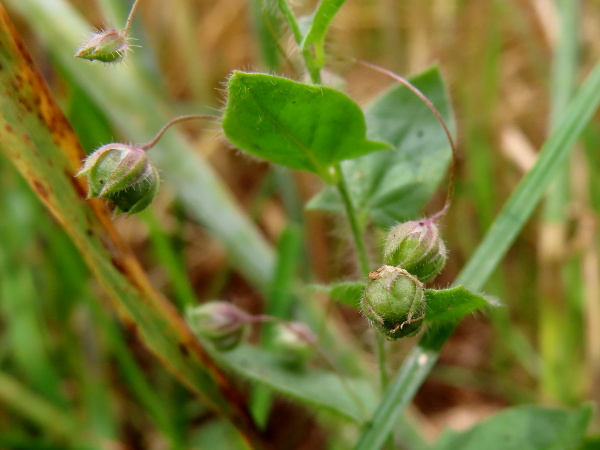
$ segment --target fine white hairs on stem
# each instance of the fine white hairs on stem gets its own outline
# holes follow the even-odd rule
[[[85,59],[92,61],[99,61],[105,63],[115,63],[121,61],[127,53],[134,45],[131,44],[132,39],[128,36],[133,18],[141,0],[135,0],[126,21],[124,29],[120,31],[111,27],[104,30],[99,30],[83,43],[76,52],[75,57]]]
[[[127,18],[123,33],[124,36],[128,36],[132,21],[137,9],[138,8],[141,1],[142,0],[135,0],[135,1],[133,5]]]

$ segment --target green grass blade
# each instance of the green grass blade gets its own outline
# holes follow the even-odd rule
[[[100,446],[96,447],[92,443],[96,439],[89,436],[85,437],[80,424],[74,420],[72,414],[65,414],[63,410],[35,394],[17,380],[0,370],[0,402],[8,405],[13,409],[48,431],[56,437],[72,444],[87,442],[90,447],[95,448],[100,448]]]
[[[293,304],[293,285],[301,259],[303,237],[301,229],[295,225],[290,225],[282,231],[277,248],[278,258],[274,278],[265,312],[266,315],[279,318],[283,320],[289,319]],[[257,386],[253,393],[251,404],[251,410],[256,422],[261,426],[266,425],[271,406],[271,391],[264,386]],[[266,349],[273,348],[273,324],[264,324],[261,335],[262,347]]]
[[[540,384],[543,398],[554,399],[563,404],[572,404],[577,402],[579,387],[579,380],[585,370],[579,349],[586,347],[583,336],[584,330],[580,327],[581,315],[579,304],[583,301],[577,290],[566,286],[575,286],[582,275],[577,273],[577,264],[570,264],[571,273],[575,275],[574,283],[568,283],[568,264],[557,264],[556,260],[548,255],[555,251],[555,240],[547,237],[558,233],[566,242],[571,211],[572,202],[578,202],[571,191],[573,185],[570,174],[572,159],[564,164],[545,198],[539,228],[538,251],[540,255],[538,273],[539,294],[538,298],[539,324],[538,341],[541,355],[544,362],[544,369],[540,374]],[[550,83],[551,108],[550,125],[553,130],[563,117],[577,81],[579,56],[581,2],[577,0],[554,0],[558,21],[558,39],[555,45]]]
[[[584,83],[565,112],[564,117],[542,148],[535,165],[528,173],[511,196],[476,251],[460,274],[456,282],[475,290],[481,289],[528,219],[544,193],[566,160],[574,143],[581,134],[600,104],[600,64],[597,64]]]
[[[165,270],[169,277],[172,284],[173,295],[177,301],[180,311],[184,311],[186,307],[195,305],[197,300],[186,271],[184,262],[181,257],[177,253],[170,238],[160,224],[155,212],[151,210],[147,210],[142,212],[151,237],[155,258]]]
[[[151,418],[156,426],[169,440],[173,448],[181,448],[180,442],[183,438],[178,432],[173,418],[165,407],[164,402],[161,398],[162,394],[150,385],[142,368],[138,364],[124,340],[123,334],[119,328],[94,299],[90,299],[90,309],[107,338],[111,353],[114,357],[119,367],[119,373],[124,385],[131,391],[140,405]]]
[[[561,122],[557,126],[543,147],[534,166],[522,180],[501,211],[483,240],[457,278],[454,284],[462,284],[473,290],[480,290],[492,273],[522,228],[568,156],[571,148],[600,105],[600,64],[597,64],[577,93],[566,111]],[[432,368],[444,343],[453,332],[454,327],[446,327],[428,332],[406,360],[387,390],[382,401],[372,419],[369,427],[365,429],[357,446],[356,450],[372,450],[379,449],[396,422]]]
[[[554,0],[556,10],[559,21],[559,34],[554,55],[550,88],[552,96],[551,125],[558,125],[572,96],[577,78],[580,38],[580,28],[581,0]]]

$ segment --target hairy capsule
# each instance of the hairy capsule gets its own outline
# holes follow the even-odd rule
[[[78,58],[87,59],[92,61],[96,60],[107,63],[118,62],[130,48],[129,42],[129,38],[122,33],[113,29],[102,31],[93,34],[91,38],[84,42],[75,55]]]
[[[393,339],[416,335],[421,329],[426,310],[426,298],[422,283],[415,277],[405,270],[393,266],[385,265],[369,275],[370,280],[366,287],[361,300],[361,308],[363,313],[378,330],[388,338]]]
[[[116,212],[132,214],[141,211],[151,204],[155,197],[160,184],[160,180],[157,169],[151,165],[144,150],[135,146],[117,143],[113,143],[102,146],[88,156],[83,166],[76,176],[86,176],[88,180],[88,198],[99,197],[108,199],[117,206]]]
[[[211,301],[187,310],[186,315],[187,321],[191,328],[197,335],[210,341],[219,350],[224,351],[232,349],[240,343],[245,334],[248,327],[248,321],[250,316],[235,306],[225,301]]]
[[[273,344],[273,348],[282,364],[293,369],[300,369],[313,356],[317,340],[313,333],[304,323],[296,322],[276,323]]]
[[[384,251],[384,264],[402,268],[418,278],[422,282],[426,282],[436,277],[442,270],[446,263],[447,253],[445,245],[434,222],[429,219],[411,221],[400,224],[391,229],[387,236]]]

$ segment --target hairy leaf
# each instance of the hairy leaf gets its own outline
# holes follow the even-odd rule
[[[235,71],[228,83],[228,100],[223,121],[223,127],[227,138],[239,148],[257,157],[295,169],[312,172],[329,182],[335,182],[334,165],[345,159],[350,159],[388,147],[385,143],[367,140],[364,116],[356,103],[339,91],[326,87],[301,83],[284,78],[263,74]]]
[[[426,289],[427,309],[425,320],[431,323],[456,322],[466,315],[488,306],[498,306],[497,302],[480,294],[476,294],[471,292],[462,286],[458,286],[448,289],[440,290]]]
[[[366,286],[366,283],[361,281],[349,281],[345,282],[341,282],[330,285],[319,285],[314,287],[318,291],[327,293],[331,298],[351,306],[358,308],[364,290]]]

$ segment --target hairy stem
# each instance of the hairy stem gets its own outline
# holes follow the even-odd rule
[[[321,84],[320,69],[316,63],[311,53],[308,49],[302,49],[303,35],[295,15],[286,0],[278,0],[278,6],[281,13],[284,17],[290,28],[296,42],[301,49],[302,56],[307,70],[310,76],[312,83],[317,84]]]
[[[417,88],[405,78],[386,69],[365,61],[356,60],[359,64],[379,72],[386,75],[402,84],[409,89],[422,100],[425,104],[434,114],[442,126],[449,142],[452,153],[452,159],[451,163],[447,194],[445,203],[441,210],[434,214],[430,219],[434,221],[445,215],[449,209],[452,201],[454,190],[457,155],[456,145],[449,129],[440,113],[428,98]]]
[[[358,221],[356,211],[348,190],[347,184],[339,163],[336,168],[338,175],[338,180],[337,187],[345,206],[347,216],[350,224],[357,253],[362,276],[367,277],[370,271],[370,264],[368,256]],[[376,336],[376,347],[378,358],[378,364],[382,392],[387,388],[388,380],[386,365],[385,343],[383,337],[378,334]]]
[[[362,276],[367,277],[370,271],[370,263],[360,228],[356,211],[348,190],[347,184],[340,166],[338,163],[336,169],[338,176],[337,188],[342,198],[350,225],[357,253]]]
[[[154,146],[160,139],[168,129],[173,125],[180,122],[199,119],[218,120],[219,116],[195,114],[193,115],[186,115],[177,117],[173,119],[163,126],[153,139],[149,142],[145,144],[138,146],[143,150],[148,150]]]
[[[128,36],[132,21],[136,11],[140,4],[141,0],[135,0],[135,1],[128,16],[123,33],[124,36]]]

